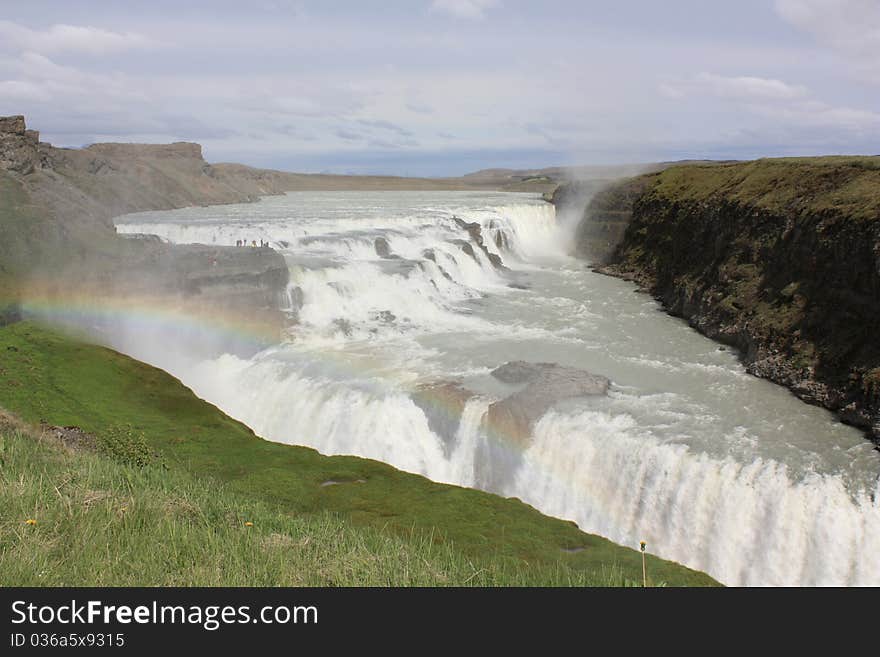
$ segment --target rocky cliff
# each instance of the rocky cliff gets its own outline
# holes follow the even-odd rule
[[[27,130],[23,116],[0,117],[0,318],[7,322],[20,316],[15,309],[23,296],[51,297],[48,303],[84,294],[107,298],[149,297],[155,302],[190,313],[223,311],[226,316],[238,314],[244,322],[261,324],[253,331],[269,336],[282,330],[285,319],[278,306],[286,287],[288,271],[282,256],[271,249],[236,249],[232,247],[173,246],[154,240],[132,240],[117,235],[112,218],[128,212],[254,200],[257,196],[236,186],[234,177],[217,175],[203,158],[199,144],[98,144],[82,149],[62,149],[39,141],[38,132]]]
[[[573,181],[560,185],[548,199],[556,208],[557,216],[564,225],[576,225],[575,238],[575,254],[596,264],[606,264],[610,262],[616,247],[620,242],[632,216],[632,206],[635,198],[643,189],[642,178],[638,178],[625,185],[616,184],[608,180]]]
[[[0,169],[8,170],[22,174],[32,173],[39,164],[38,146],[39,142],[39,132],[31,130],[27,130],[23,116],[11,116],[9,117],[0,117]]]
[[[880,157],[866,158],[808,158],[765,160],[745,163],[677,167],[620,183],[594,199],[584,216],[584,225],[604,216],[621,217],[626,226],[618,245],[606,255],[601,271],[637,281],[663,303],[670,313],[686,318],[692,326],[708,336],[739,349],[749,372],[789,387],[798,397],[836,412],[842,420],[865,429],[876,440],[880,440]],[[591,227],[580,231],[580,253],[589,255]]]

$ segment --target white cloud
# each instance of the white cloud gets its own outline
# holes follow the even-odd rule
[[[776,10],[782,18],[793,25],[812,34],[822,42],[848,51],[870,53],[877,57],[880,46],[880,4],[875,0],[776,0]]]
[[[844,106],[831,105],[813,98],[805,86],[789,84],[780,80],[746,76],[728,77],[707,73],[703,73],[688,79],[662,82],[659,86],[660,93],[668,98],[678,100],[687,97],[703,97],[718,98],[734,102],[736,107],[758,117],[771,120],[781,126],[810,128],[853,133],[864,133],[880,128],[880,113]]]
[[[708,73],[702,73],[692,78],[661,83],[660,90],[665,96],[672,98],[680,98],[693,93],[703,94],[708,93],[717,97],[740,100],[788,100],[805,97],[808,93],[807,89],[800,85],[792,85],[777,79],[748,76],[729,77]]]
[[[818,42],[847,57],[857,68],[857,72],[880,83],[880,2],[876,0],[776,0],[776,9],[781,18],[797,28],[812,35]]]
[[[0,82],[0,97],[4,98],[7,102],[12,101],[20,102],[31,101],[43,102],[51,100],[51,95],[47,89],[40,85],[33,82],[21,80],[4,80]]]
[[[828,129],[865,134],[873,133],[880,129],[880,113],[848,107],[839,107],[829,105],[820,101],[809,101],[809,102],[778,106],[757,105],[750,108],[756,113],[777,120],[781,120],[786,124],[808,128],[828,130]]]
[[[471,19],[481,19],[485,17],[487,10],[497,6],[500,4],[499,0],[433,0],[431,7],[432,11],[444,12],[460,18]]]
[[[52,26],[45,30],[34,30],[10,21],[0,21],[0,48],[35,52],[47,54],[65,52],[77,52],[91,54],[102,54],[127,50],[156,47],[159,43],[142,35],[131,32],[115,32],[88,26],[79,26],[60,24]]]

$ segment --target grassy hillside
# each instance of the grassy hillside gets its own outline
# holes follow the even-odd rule
[[[354,527],[333,513],[298,515],[285,513],[206,480],[156,465],[141,467],[96,453],[70,451],[46,435],[17,423],[0,421],[0,586],[118,586],[122,585],[221,586],[484,586],[505,585],[622,586],[635,584],[613,568],[596,574],[555,567],[522,568],[513,563],[500,561],[478,566],[450,543],[434,543],[429,535],[398,536],[369,527]]]
[[[825,157],[783,158],[764,159],[743,163],[676,166],[646,177],[656,179],[650,193],[677,201],[705,201],[715,198],[723,198],[730,202],[750,205],[776,213],[837,211],[853,219],[876,219],[880,214],[880,156],[831,156]]]
[[[107,349],[79,342],[30,323],[18,323],[0,329],[0,404],[33,424],[42,421],[57,425],[76,425],[100,437],[114,436],[119,425],[131,425],[130,433],[141,437],[168,467],[169,477],[197,477],[193,484],[213,491],[219,482],[222,493],[261,507],[274,523],[289,515],[307,522],[321,522],[328,512],[365,531],[381,532],[382,540],[404,540],[427,549],[425,536],[444,563],[473,563],[477,569],[521,574],[503,578],[504,583],[523,581],[559,582],[584,577],[595,583],[607,582],[612,569],[623,580],[640,581],[641,555],[604,539],[580,532],[574,524],[546,517],[521,502],[459,487],[437,484],[377,462],[351,457],[325,457],[311,449],[262,441],[247,428],[200,399],[170,375]],[[676,585],[710,585],[714,583],[707,575],[649,556],[648,567],[653,581]],[[11,549],[22,528],[24,508],[5,506],[3,513],[4,550]],[[159,473],[149,470],[143,477],[154,482]],[[39,478],[38,471],[27,469],[27,479]],[[149,582],[128,574],[126,581]],[[444,545],[458,556],[445,556]],[[102,490],[109,486],[97,483],[92,487]],[[354,575],[346,583],[361,583]],[[633,546],[644,537],[632,536]],[[105,552],[111,559],[115,546]],[[377,581],[365,576],[364,583]]]

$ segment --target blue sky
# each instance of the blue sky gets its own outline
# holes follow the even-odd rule
[[[291,170],[450,176],[486,167],[537,167],[560,164],[620,163],[692,158],[723,158],[840,153],[880,153],[880,0],[629,0],[601,1],[435,0],[338,2],[301,0],[197,1],[0,0],[0,114],[22,113],[51,143],[73,147],[97,141],[200,141],[210,162],[236,161]]]

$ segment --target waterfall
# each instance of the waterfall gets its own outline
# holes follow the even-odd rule
[[[557,226],[553,207],[530,195],[471,193],[299,193],[254,204],[134,215],[120,219],[119,232],[158,234],[168,241],[228,245],[265,239],[285,256],[291,273],[286,307],[291,316],[290,339],[246,360],[226,353],[173,372],[202,396],[270,440],[311,446],[326,454],[350,454],[376,459],[438,481],[483,488],[522,499],[547,514],[575,521],[583,530],[632,546],[645,539],[655,553],[706,572],[731,585],[880,585],[880,511],[877,481],[880,459],[857,433],[781,391],[768,402],[769,384],[747,376],[730,354],[663,314],[626,284],[593,274],[566,257],[566,232]],[[496,366],[513,359],[581,365],[618,383],[612,397],[557,405],[537,420],[526,443],[487,428],[487,408],[511,392],[488,374]]]

